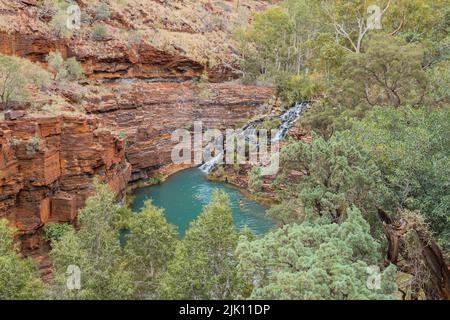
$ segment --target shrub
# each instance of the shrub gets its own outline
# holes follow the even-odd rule
[[[67,72],[67,75],[70,80],[77,80],[83,77],[83,69],[80,63],[73,57],[68,59],[67,59],[65,63],[65,68]]]
[[[266,118],[263,123],[258,126],[258,129],[262,129],[269,130],[276,129],[280,127],[282,123],[281,119],[280,119],[277,117],[273,117],[271,118]]]
[[[10,143],[12,146],[16,146],[20,144],[20,142],[17,138],[13,137],[12,139],[11,137]]]
[[[102,3],[100,4],[94,8],[94,12],[95,20],[97,21],[101,21],[105,20],[109,18],[111,14],[110,9],[108,5],[104,3]]]
[[[5,219],[0,219],[0,300],[29,300],[44,299],[45,295],[44,286],[39,276],[37,269],[33,264],[31,258],[24,259],[15,245],[15,231],[9,228],[9,222]]]
[[[226,21],[223,17],[215,15],[211,18],[211,23],[217,28],[220,30],[225,30],[226,28]]]
[[[66,223],[64,224],[53,223],[51,224],[45,225],[44,228],[45,239],[50,242],[57,241],[59,241],[64,235],[67,232],[73,229],[72,225]]]
[[[255,191],[261,191],[262,189],[262,185],[261,168],[259,167],[253,167],[250,172],[249,175],[249,187]]]
[[[28,157],[31,158],[32,158],[39,149],[40,144],[41,140],[39,137],[35,136],[28,140],[26,147],[26,152]]]
[[[71,36],[72,32],[71,30],[67,28],[67,15],[65,11],[66,10],[58,10],[56,14],[53,17],[50,23],[50,27],[53,35],[59,38],[67,38]]]
[[[142,36],[139,31],[130,31],[128,34],[128,44],[131,46],[141,43],[142,39]]]
[[[64,60],[60,52],[51,52],[47,55],[46,60],[48,64],[48,70],[54,74],[54,79],[60,79],[66,76],[64,66]]]
[[[48,63],[48,69],[55,75],[54,79],[59,81],[64,80],[76,80],[80,79],[83,75],[83,70],[80,63],[73,57],[68,59],[65,61],[59,52],[52,52],[45,58]]]
[[[23,102],[28,101],[30,87],[34,86],[37,89],[45,89],[50,83],[50,76],[47,71],[43,69],[39,66],[25,59],[13,56],[9,56],[0,54],[0,102],[7,105],[11,102]]]
[[[39,0],[37,4],[40,11],[39,14],[40,17],[52,17],[57,13],[60,8],[61,4],[61,0]]]
[[[201,75],[199,79],[199,83],[208,83],[209,81],[209,76],[207,71],[204,71]]]
[[[128,140],[127,135],[125,132],[121,131],[118,135],[120,139],[125,141],[125,148],[127,148],[129,144]]]
[[[284,74],[278,77],[277,86],[276,88],[277,94],[283,101],[289,104],[292,104],[298,101],[310,100],[321,91],[321,87],[319,79],[314,79],[313,76],[299,75],[290,76]]]
[[[100,41],[104,40],[108,37],[108,33],[106,27],[103,25],[96,25],[93,29],[91,35],[91,36],[94,41]]]

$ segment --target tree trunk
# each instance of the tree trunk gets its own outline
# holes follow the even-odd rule
[[[392,263],[401,268],[399,261],[403,259],[402,263],[407,266],[415,264],[410,255],[406,252],[408,244],[405,241],[404,236],[409,232],[414,232],[419,241],[421,256],[419,257],[426,267],[430,275],[430,283],[422,287],[428,299],[439,299],[450,300],[450,273],[448,267],[440,249],[434,240],[427,236],[425,232],[418,227],[416,223],[402,218],[399,223],[386,222],[387,219],[380,215],[381,220],[383,220],[384,229],[388,242],[388,250],[386,260],[387,264]],[[417,276],[411,272],[415,269],[404,268],[402,271]]]

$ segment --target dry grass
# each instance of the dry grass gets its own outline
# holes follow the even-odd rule
[[[211,67],[222,62],[231,63],[235,61],[234,48],[235,44],[232,38],[232,34],[236,27],[246,24],[251,18],[252,12],[261,11],[267,6],[267,2],[248,0],[169,0],[110,0],[101,2],[109,3],[111,14],[110,18],[104,21],[98,22],[107,25],[110,37],[110,42],[119,42],[128,46],[136,40],[136,34],[139,33],[139,41],[146,42],[159,49],[184,55],[203,64],[207,64]],[[48,36],[50,29],[48,24],[38,18],[39,8],[8,0],[0,0],[0,31],[6,32],[37,33]],[[95,51],[99,44],[90,40],[89,36],[95,24],[83,24],[81,30],[75,34],[71,41],[74,47],[91,47]],[[100,0],[83,0],[84,6],[83,11],[93,14],[95,6],[99,4]]]

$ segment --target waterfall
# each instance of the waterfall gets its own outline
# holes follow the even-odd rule
[[[293,107],[288,110],[283,114],[280,117],[280,121],[281,119],[282,123],[278,129],[279,130],[277,134],[273,140],[275,142],[279,142],[283,140],[286,136],[288,132],[289,129],[293,126],[295,122],[299,117],[302,111],[310,105],[306,102],[300,103],[297,102],[294,107]]]
[[[287,134],[289,129],[293,126],[295,122],[299,117],[303,110],[309,107],[309,103],[305,102],[297,102],[295,105],[282,114],[279,118],[282,123],[278,128],[278,132],[276,136],[272,138],[272,142],[277,143],[281,141],[285,138]],[[258,123],[259,125],[262,121],[262,119],[258,119],[260,120],[253,121],[249,123],[243,127],[240,133],[237,137],[241,137],[247,138],[256,135]],[[219,153],[218,155],[203,164],[199,169],[205,173],[209,173],[213,170],[223,157],[223,153]]]

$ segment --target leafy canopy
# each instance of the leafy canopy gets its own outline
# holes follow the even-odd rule
[[[16,300],[43,299],[45,296],[44,287],[37,270],[30,258],[24,259],[19,253],[17,249],[14,245],[14,237],[13,230],[9,228],[8,221],[4,219],[0,219],[0,300]]]
[[[367,285],[372,268],[377,267],[379,263],[379,244],[371,237],[369,224],[364,220],[359,210],[353,207],[348,209],[346,213],[346,219],[340,224],[330,223],[325,220],[321,220],[314,223],[290,224],[269,233],[260,239],[249,241],[244,238],[240,241],[237,250],[240,271],[246,280],[255,285],[250,298],[256,299],[393,299],[392,294],[396,290],[395,279],[395,267],[391,266],[387,268],[381,273],[380,287],[371,287]]]

